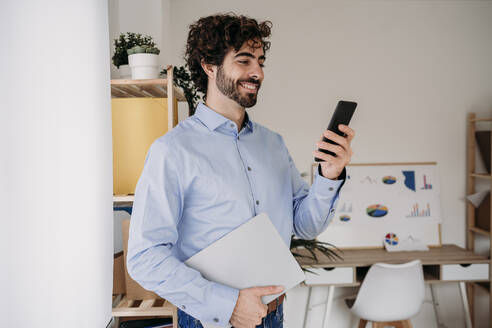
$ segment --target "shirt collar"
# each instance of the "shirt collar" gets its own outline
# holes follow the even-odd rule
[[[216,112],[204,104],[200,102],[197,107],[194,115],[205,125],[212,131],[213,131],[218,127],[226,122],[231,120]],[[245,127],[246,127],[253,131],[253,125],[252,121],[250,121],[248,113],[246,111],[244,121],[243,119],[243,124],[240,130]]]

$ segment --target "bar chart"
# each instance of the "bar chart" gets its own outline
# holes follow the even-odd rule
[[[432,184],[427,183],[427,179],[425,173],[423,176],[423,187],[420,189],[424,190],[428,190],[432,189]]]
[[[405,216],[408,218],[417,217],[426,217],[431,216],[430,205],[429,203],[426,204],[426,208],[424,209],[420,209],[418,203],[415,203],[412,207],[412,209],[409,215]]]

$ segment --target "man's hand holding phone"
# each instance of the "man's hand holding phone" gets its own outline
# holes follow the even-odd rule
[[[313,151],[313,155],[318,158],[324,161],[320,162],[322,175],[326,178],[331,179],[336,179],[341,173],[346,165],[350,163],[353,152],[351,147],[351,143],[355,135],[355,131],[346,125],[340,124],[338,127],[339,131],[343,132],[346,136],[341,136],[336,133],[329,130],[324,131],[320,139],[316,144],[317,148],[332,152],[337,156],[334,156],[317,150]],[[323,140],[323,138],[333,141],[335,144],[329,143]]]
[[[350,161],[353,152],[350,145],[356,133],[348,125],[352,117],[357,106],[356,102],[340,100],[338,103],[327,129],[323,134],[317,144],[317,150],[313,151],[316,163],[320,161],[321,173],[325,178],[332,179],[337,179],[342,172],[344,168]]]

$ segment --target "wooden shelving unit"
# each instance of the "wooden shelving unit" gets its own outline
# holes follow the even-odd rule
[[[167,79],[157,79],[135,80],[118,79],[114,80],[111,80],[111,92],[112,98],[131,98],[138,97],[142,98],[146,97],[155,98],[167,98],[168,92],[167,88],[168,84]],[[174,87],[175,98],[176,97],[178,101],[185,101],[184,96],[180,90]]]
[[[115,79],[111,80],[111,98],[166,98],[168,103],[168,116],[168,130],[171,130],[174,126],[174,122],[177,121],[174,116],[177,112],[174,99],[175,99],[179,102],[184,102],[186,99],[182,91],[178,88],[174,87],[173,78],[173,66],[170,65],[166,67],[167,73],[167,79],[146,79],[142,80],[120,79]],[[113,200],[114,204],[133,202],[134,198],[134,195],[114,195]]]
[[[492,118],[483,118],[477,119],[475,113],[469,113],[467,121],[467,166],[466,170],[467,190],[467,195],[473,194],[475,191],[475,179],[483,179],[490,180],[492,191],[492,174],[479,174],[475,173],[475,155],[477,150],[475,133],[476,131],[476,122],[492,122]],[[484,230],[476,226],[475,217],[475,207],[469,202],[467,202],[467,249],[474,252],[475,246],[475,234],[479,234],[492,240],[492,235],[491,231]],[[473,284],[467,284],[468,299],[470,304],[470,312],[471,312],[473,322],[475,285]],[[490,293],[490,282],[492,279],[491,253],[489,248],[489,284],[482,284],[482,287],[488,287],[490,299],[490,313],[492,313],[492,293]],[[490,215],[491,227],[492,225],[492,209]],[[490,323],[490,327],[492,327],[492,317]]]
[[[132,300],[127,298],[126,295],[113,295],[113,303],[112,314],[114,318],[129,317],[142,317],[165,316],[172,317],[173,321],[173,328],[178,328],[177,319],[177,309],[174,305],[163,299]],[[116,320],[118,325],[119,321],[120,320]]]
[[[111,80],[111,98],[167,98],[168,110],[168,132],[174,127],[174,122],[177,122],[177,117],[173,117],[177,114],[175,99],[179,102],[186,101],[182,91],[173,85],[173,66],[167,66],[167,79],[155,79],[135,80],[119,79]],[[177,328],[177,308],[167,300],[161,299],[138,300],[128,299],[124,293],[117,295],[113,295],[113,301],[112,314],[118,324],[120,317],[138,317],[161,316],[173,317],[173,328]],[[134,200],[134,195],[113,195],[113,203],[115,206],[130,205]]]
[[[173,86],[173,66],[169,66],[167,66],[167,79],[155,79],[135,80],[119,79],[111,80],[111,94],[112,98],[167,98],[168,106],[168,130],[171,130],[175,126],[173,125],[174,119],[174,113],[177,113],[177,108],[175,108],[174,98],[179,102],[186,101],[182,91]]]

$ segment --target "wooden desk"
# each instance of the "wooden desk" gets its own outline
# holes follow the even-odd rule
[[[313,286],[330,286],[326,306],[323,327],[327,325],[334,294],[334,287],[353,286],[359,286],[371,265],[378,262],[396,264],[408,262],[417,259],[422,260],[425,281],[431,284],[431,292],[434,299],[433,283],[452,282],[459,282],[464,307],[467,327],[471,327],[471,323],[465,287],[465,282],[482,282],[489,281],[489,259],[454,245],[443,245],[442,247],[432,248],[428,251],[398,252],[388,252],[383,249],[370,249],[346,250],[341,254],[344,260],[330,259],[320,253],[316,253],[319,261],[303,258],[297,259],[302,268],[307,268],[315,273],[306,273],[305,285],[309,287],[308,302],[304,322],[305,327],[311,300],[311,290]],[[433,301],[439,328],[439,310]],[[308,255],[307,251],[298,249],[297,253]]]

